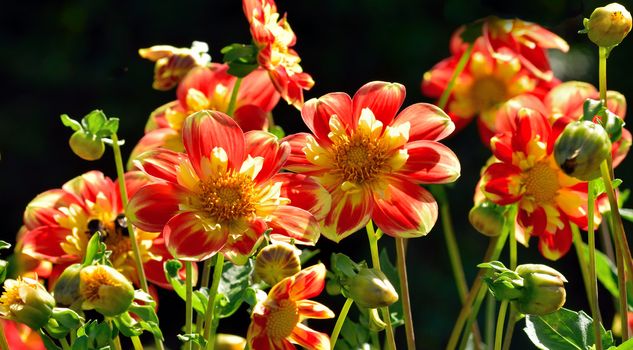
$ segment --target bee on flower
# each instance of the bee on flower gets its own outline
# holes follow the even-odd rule
[[[441,184],[455,181],[460,176],[460,164],[456,156],[449,148],[438,142],[454,131],[454,124],[442,110],[430,104],[418,103],[410,106],[398,113],[405,97],[405,88],[399,83],[376,82],[367,83],[357,91],[353,98],[344,93],[329,93],[317,99],[308,100],[302,110],[302,118],[313,134],[301,133],[284,138],[290,143],[292,151],[286,166],[289,170],[311,176],[333,195],[331,208],[321,222],[323,233],[329,239],[338,242],[367,224],[371,218],[387,234],[400,237],[418,237],[429,233],[437,218],[437,204],[431,194],[418,184]]]

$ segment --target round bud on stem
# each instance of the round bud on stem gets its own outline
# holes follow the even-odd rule
[[[134,289],[130,281],[122,274],[112,267],[105,265],[92,265],[82,269],[80,273],[80,295],[84,301],[82,305],[83,309],[93,309],[105,316],[116,316],[126,311],[131,304],[134,298]]]
[[[298,250],[290,244],[283,242],[277,242],[263,248],[258,254],[255,260],[255,265],[254,269],[256,277],[261,280],[272,286],[276,284],[283,279],[298,273],[301,269],[299,254]]]
[[[65,306],[69,306],[78,301],[80,297],[79,289],[81,265],[77,263],[69,266],[64,270],[55,283],[53,294],[56,302],[60,305]]]
[[[518,266],[515,270],[517,274],[523,278],[523,285],[522,296],[514,302],[519,311],[525,314],[538,315],[545,315],[559,310],[564,304],[566,300],[566,292],[563,284],[567,281],[561,273],[552,268],[545,265],[537,264],[526,264]]]
[[[490,201],[486,200],[477,204],[470,210],[468,218],[473,227],[478,231],[483,234],[490,237],[498,236],[502,231],[506,221],[504,213],[505,209],[501,206],[497,205]]]
[[[105,146],[103,141],[98,137],[82,130],[78,130],[73,133],[69,140],[69,144],[72,150],[76,155],[85,160],[91,161],[100,159],[103,155],[105,151]]]
[[[612,3],[603,7],[599,7],[594,10],[589,19],[585,19],[583,23],[590,40],[600,47],[612,47],[618,45],[626,36],[630,32],[632,25],[632,18],[630,12],[623,6],[617,3]]]
[[[568,124],[563,131],[557,140],[554,147],[554,157],[560,168],[568,175],[584,181],[589,181],[594,179],[600,177],[600,164],[611,155],[611,142],[608,134],[601,125],[588,121],[577,121]]]
[[[376,269],[364,267],[353,277],[348,280],[345,286],[349,292],[349,295],[359,306],[367,308],[376,308],[388,306],[394,303],[398,300],[398,295],[395,289],[386,276],[380,271]]]
[[[28,278],[18,278],[17,280],[11,279],[4,280],[4,291],[0,297],[0,317],[16,321],[25,324],[34,330],[38,330],[47,324],[52,314],[52,311],[55,306],[55,301],[52,295],[36,280]]]

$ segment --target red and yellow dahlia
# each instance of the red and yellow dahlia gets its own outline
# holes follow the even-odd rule
[[[285,142],[280,143],[274,135],[263,131],[252,131],[244,133],[233,119],[223,113],[215,111],[201,111],[190,116],[185,120],[182,131],[185,154],[165,149],[159,149],[144,153],[137,162],[137,166],[160,182],[143,186],[131,199],[128,210],[129,219],[141,229],[152,231],[163,231],[168,250],[179,259],[194,261],[204,260],[220,252],[234,261],[240,261],[251,254],[267,229],[272,228],[271,237],[288,240],[293,239],[295,243],[314,244],[320,235],[316,217],[305,209],[314,210],[317,217],[329,209],[329,198],[326,191],[311,180],[290,174],[278,174],[290,152],[290,146]],[[293,193],[286,198],[281,194],[293,192],[283,187],[293,183],[306,191],[299,194]],[[294,201],[299,195],[305,198]]]
[[[127,222],[124,215],[117,183],[106,177],[100,171],[90,171],[67,182],[61,188],[47,191],[39,195],[28,204],[24,214],[24,225],[18,243],[21,253],[38,260],[52,262],[54,266],[51,274],[54,278],[68,265],[81,261],[85,255],[88,241],[97,230],[104,234],[104,242],[112,253],[110,257],[113,266],[138,285],[138,277],[131,248],[131,242],[126,229]],[[136,237],[148,280],[162,287],[170,286],[164,277],[161,260],[171,258],[164,250],[160,232],[137,230]],[[138,188],[150,182],[150,178],[138,171],[125,173],[125,178],[128,192],[131,196]]]
[[[301,133],[285,138],[291,143],[292,151],[286,169],[312,176],[332,194],[332,207],[322,221],[323,234],[328,238],[337,242],[363,227],[371,218],[387,234],[402,237],[415,237],[427,234],[433,226],[437,218],[437,204],[431,194],[418,184],[448,183],[456,180],[460,174],[460,164],[454,153],[447,147],[437,142],[454,131],[454,125],[445,113],[433,105],[420,103],[408,107],[397,115],[405,97],[405,88],[400,83],[372,82],[361,87],[352,99],[346,93],[332,93],[308,101],[302,109],[302,118],[313,134]]]
[[[253,41],[259,50],[257,59],[260,65],[269,72],[271,80],[284,99],[289,103],[300,109],[304,102],[303,90],[309,90],[314,84],[312,77],[303,71],[300,65],[300,58],[297,53],[292,47],[296,41],[296,37],[284,15],[281,19],[274,0],[243,0],[243,8],[245,15],[249,22]]]
[[[153,88],[157,90],[168,90],[174,87],[186,76],[189,71],[195,67],[204,67],[210,62],[211,58],[208,53],[208,45],[203,42],[194,41],[191,48],[178,48],[167,45],[158,45],[139,50],[139,55],[143,58],[148,59],[155,62]]]
[[[213,63],[207,67],[199,67],[191,70],[179,85],[177,91],[177,100],[168,103],[156,109],[150,116],[145,129],[146,133],[134,149],[130,158],[131,161],[145,151],[161,147],[167,148],[179,152],[184,150],[181,133],[182,125],[185,118],[192,113],[203,110],[210,109],[227,113],[231,94],[237,78],[228,74],[229,65]],[[268,115],[275,106],[279,100],[279,95],[270,81],[265,70],[260,68],[252,72],[243,79],[239,87],[233,117],[244,131],[257,130],[266,130],[268,126]]]
[[[305,319],[311,318],[322,319],[334,317],[334,313],[324,305],[307,299],[320,294],[324,287],[326,271],[324,265],[319,263],[282,280],[271,288],[266,299],[257,303],[253,310],[251,323],[248,330],[247,339],[251,348],[261,350],[282,350],[295,349],[294,343],[307,349],[324,350],[330,349],[329,337],[325,334],[312,330],[301,322]]]
[[[582,228],[587,228],[587,183],[568,176],[558,167],[552,153],[554,144],[560,131],[564,126],[558,124],[554,130],[550,125],[547,117],[537,110],[526,108],[509,108],[507,115],[506,132],[497,134],[491,141],[491,147],[496,160],[485,168],[480,183],[480,189],[486,198],[499,205],[518,204],[517,224],[517,238],[526,245],[530,235],[539,237],[539,249],[546,258],[555,260],[567,253],[573,240],[569,224],[575,224]],[[594,218],[597,225],[600,221],[600,214],[596,207]],[[560,123],[566,122],[561,119]]]

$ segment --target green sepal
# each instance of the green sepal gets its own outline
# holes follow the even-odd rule
[[[284,138],[286,134],[285,133],[282,127],[278,125],[272,125],[274,126],[270,127],[268,131],[280,139]]]
[[[110,118],[104,123],[100,129],[96,134],[98,136],[103,138],[105,137],[109,137],[113,134],[116,134],[118,130],[119,124],[119,119],[117,118]]]
[[[82,118],[81,122],[82,128],[92,134],[97,134],[101,130],[102,126],[106,123],[107,119],[105,115],[102,110],[94,110]]]
[[[39,333],[39,334],[46,349],[49,350],[62,350],[62,348],[56,345],[54,341],[42,330],[40,328]]]
[[[191,342],[192,342],[198,345],[202,348],[206,348],[206,344],[207,342],[205,338],[201,335],[197,333],[192,333],[194,334],[179,334],[177,335],[178,339],[184,343]]]
[[[57,321],[59,325],[69,330],[73,330],[78,328],[82,323],[82,317],[75,311],[68,308],[61,308],[55,307],[52,311],[52,318]]]
[[[9,249],[11,248],[11,244],[5,241],[1,240],[0,241],[0,250]]]
[[[78,131],[83,129],[81,123],[75,120],[70,118],[67,114],[61,114],[60,118],[64,126],[66,126],[70,128],[74,131]]]
[[[224,55],[222,60],[229,65],[228,73],[239,78],[243,78],[253,71],[258,68],[257,55],[258,51],[256,47],[252,45],[236,44],[232,44],[223,48],[220,52]]]
[[[86,337],[86,347],[81,349],[105,349],[109,348],[110,339],[112,339],[112,331],[108,324],[104,323],[100,323],[94,320],[87,323],[83,326],[78,329],[77,332],[78,339]],[[73,346],[73,350],[75,349]]]
[[[585,120],[594,122],[597,116],[599,119],[601,124],[609,136],[611,142],[616,142],[622,137],[622,129],[625,123],[621,118],[609,110],[601,100],[587,99],[583,105],[583,115],[582,120]]]
[[[167,279],[177,294],[182,300],[186,300],[186,289],[185,282],[179,277],[178,272],[181,269],[182,265],[178,260],[172,259],[164,263],[164,267],[165,275]],[[205,313],[207,299],[203,298],[197,291],[193,293],[194,297],[192,300],[192,305],[195,310],[203,314]]]
[[[86,253],[84,258],[82,262],[82,267],[90,266],[96,260],[100,260],[97,258],[99,251],[104,247],[100,246],[102,245],[99,232],[95,232],[90,239],[86,249]]]
[[[128,312],[125,312],[112,318],[114,324],[120,333],[127,337],[137,336],[141,335],[143,330],[139,323],[132,318]]]

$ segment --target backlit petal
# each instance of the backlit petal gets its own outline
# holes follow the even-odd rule
[[[281,173],[274,176],[271,180],[273,182],[281,182],[282,184],[280,195],[282,197],[290,199],[290,205],[304,209],[313,214],[317,220],[322,220],[327,214],[331,207],[331,196],[327,190],[311,177],[301,174]]]
[[[328,138],[328,133],[330,132],[329,121],[332,115],[337,115],[344,125],[350,128],[353,124],[352,117],[352,101],[348,94],[339,92],[327,94],[317,99],[313,98],[306,102],[301,111],[302,117],[305,123],[319,141],[329,143]]]
[[[368,108],[372,111],[377,120],[381,121],[385,125],[390,125],[393,119],[404,101],[406,93],[405,87],[398,83],[391,83],[379,81],[375,81],[366,84],[357,91],[353,98],[353,117],[356,121],[360,117],[362,109]]]
[[[443,139],[452,133],[455,129],[455,125],[447,114],[438,107],[434,105],[426,103],[417,103],[406,108],[397,115],[392,125],[398,126],[408,122],[410,124],[409,141],[426,140],[432,140],[437,141]]]
[[[245,134],[247,154],[253,157],[263,157],[263,166],[255,180],[258,182],[262,182],[267,180],[274,175],[278,173],[290,155],[291,149],[289,142],[282,142],[274,135],[270,133],[262,131],[252,131]]]
[[[371,198],[371,192],[367,190],[353,191],[345,191],[338,188],[331,192],[332,198],[332,203],[330,211],[323,221],[322,226],[322,232],[324,236],[333,241],[338,242],[344,238],[364,227],[370,219],[373,205]]]
[[[493,163],[485,171],[483,175],[482,190],[485,194],[487,198],[496,203],[502,205],[513,203],[519,200],[524,190],[521,185],[521,170],[518,168],[512,165],[504,163]]]
[[[44,192],[36,196],[27,206],[24,213],[23,218],[24,225],[29,229],[33,229],[39,226],[46,225],[57,225],[56,216],[62,213],[56,208],[65,207],[70,207],[71,203],[82,207],[85,205],[75,194],[59,189],[52,189]]]
[[[543,256],[551,260],[556,260],[565,255],[570,249],[572,241],[572,232],[567,224],[563,229],[559,230],[554,234],[549,233],[545,233],[539,236],[539,250]]]
[[[138,156],[135,163],[138,168],[151,176],[174,183],[177,183],[177,170],[176,168],[181,161],[186,158],[186,155],[166,149],[162,148],[148,151]]]
[[[330,350],[330,340],[328,335],[320,332],[315,331],[306,326],[301,323],[298,323],[289,338],[298,344],[307,349],[320,350]]]
[[[298,311],[301,317],[309,318],[324,319],[332,318],[335,316],[334,312],[325,306],[317,302],[309,300],[301,300],[297,302]]]
[[[66,262],[77,261],[80,257],[66,253],[61,247],[61,243],[66,241],[66,237],[73,234],[69,229],[57,226],[42,226],[25,233],[21,240],[22,248],[22,253],[26,254],[34,258],[39,259],[47,260],[56,264]]]
[[[213,230],[207,225],[204,225],[199,214],[192,212],[183,212],[175,216],[168,221],[163,231],[166,244],[171,254],[175,257],[181,260],[192,261],[200,261],[211,257],[220,251],[226,243],[229,235],[220,227],[213,227],[217,229]]]
[[[180,198],[184,195],[179,187],[170,183],[155,183],[143,187],[136,192],[134,196],[130,199],[126,214],[130,221],[141,229],[150,232],[160,232],[169,219],[179,211]]]
[[[320,233],[319,224],[312,214],[305,210],[297,207],[283,205],[276,208],[272,215],[272,220],[268,226],[274,230],[271,233],[271,238],[282,241],[290,241],[292,238],[296,244],[314,245],[318,240]]]
[[[422,141],[410,142],[404,146],[408,153],[408,158],[404,167],[401,171],[416,181],[423,183],[446,183],[453,182],[459,178],[461,170],[461,166],[457,157],[450,148],[438,142],[421,140]]]
[[[289,296],[290,300],[296,301],[305,299],[309,299],[320,294],[325,285],[326,267],[321,263],[319,263],[303,269],[292,277],[292,282],[289,288]]]

